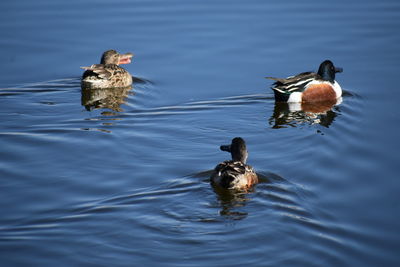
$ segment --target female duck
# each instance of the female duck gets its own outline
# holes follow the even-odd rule
[[[230,145],[219,146],[222,151],[231,152],[232,160],[225,161],[221,163],[216,166],[213,173],[211,177],[211,183],[227,189],[248,189],[253,185],[258,183],[258,179],[257,175],[251,166],[245,164],[248,156],[245,142],[242,138],[238,137],[233,139]]]
[[[93,89],[111,88],[120,87],[127,87],[131,86],[132,82],[132,76],[123,68],[118,65],[123,64],[127,64],[131,63],[132,53],[120,54],[114,50],[109,50],[103,53],[100,64],[94,64],[89,67],[80,67],[86,70],[83,74],[81,84],[82,88]]]
[[[286,78],[281,78],[265,77],[275,81],[272,88],[274,92],[276,102],[310,102],[331,101],[340,98],[342,94],[342,90],[339,84],[335,80],[335,74],[342,71],[344,69],[335,67],[330,60],[326,60],[320,64],[319,69],[317,73],[311,72],[306,72]]]

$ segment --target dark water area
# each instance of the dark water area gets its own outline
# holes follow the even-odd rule
[[[2,1],[0,24],[2,60],[0,67],[0,212],[0,266],[244,266],[398,266],[400,262],[400,220],[399,141],[398,75],[400,56],[400,2],[394,0],[372,1],[179,1]],[[341,103],[330,107],[295,110],[289,105],[276,104],[266,76],[284,77],[306,71],[315,71],[324,59],[330,59],[345,70],[336,77],[345,92]],[[262,179],[250,193],[217,192],[209,184],[210,171],[220,162],[229,158],[229,154],[219,150],[219,145],[228,143],[235,135],[246,139],[250,163]],[[131,90],[112,90],[80,91],[81,68],[98,62],[102,52],[108,49],[134,53],[133,63],[123,66],[135,77]]]

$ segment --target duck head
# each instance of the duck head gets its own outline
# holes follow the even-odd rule
[[[246,147],[245,141],[240,137],[236,137],[232,139],[232,143],[229,145],[221,145],[220,148],[223,151],[230,152],[232,157],[233,162],[234,161],[240,161],[245,164],[247,160],[248,154]]]
[[[335,67],[331,60],[326,60],[322,62],[319,67],[318,74],[325,80],[334,83],[335,79],[335,74],[343,72],[343,69],[339,67]]]
[[[131,59],[133,56],[133,54],[131,53],[119,54],[117,51],[113,50],[108,50],[103,53],[100,64],[113,64],[118,65],[123,64],[127,64],[131,63]]]

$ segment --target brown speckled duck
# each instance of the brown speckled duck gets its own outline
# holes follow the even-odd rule
[[[211,183],[227,189],[248,189],[253,185],[258,183],[258,177],[256,173],[251,166],[247,165],[246,162],[248,155],[245,142],[241,137],[237,137],[233,139],[231,145],[226,145],[220,146],[221,151],[231,152],[232,160],[225,161],[221,163],[216,166],[211,177]]]
[[[86,70],[83,74],[81,82],[81,87],[87,89],[117,88],[128,87],[132,85],[132,76],[123,68],[118,65],[123,64],[127,64],[131,63],[132,53],[119,54],[116,50],[109,50],[103,53],[100,64],[94,64],[89,67],[80,67]]]

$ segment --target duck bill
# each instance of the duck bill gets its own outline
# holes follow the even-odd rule
[[[229,145],[221,145],[220,148],[220,150],[228,152],[231,152],[231,146]]]
[[[126,54],[122,54],[121,53],[120,58],[118,63],[121,64],[127,64],[131,63],[131,59],[133,56],[133,54],[131,53],[124,53]]]
[[[343,72],[343,68],[339,67],[335,67],[335,71],[336,73],[340,73]]]

